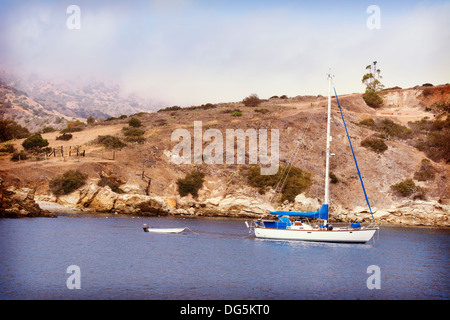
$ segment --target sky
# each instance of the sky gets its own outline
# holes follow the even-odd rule
[[[436,84],[450,83],[450,1],[372,1],[233,0],[157,0],[135,1],[101,0],[46,0],[20,1],[0,0],[0,66],[23,77],[33,74],[50,79],[62,79],[82,82],[91,79],[110,79],[120,84],[125,93],[134,93],[167,106],[179,105],[183,107],[208,103],[240,101],[251,93],[263,98],[285,94],[289,96],[327,94],[328,88],[326,73],[331,69],[338,94],[364,92],[365,87],[361,82],[366,66],[377,60],[385,87],[399,86],[405,89],[428,82]],[[379,9],[379,15],[367,8],[375,4]],[[79,9],[79,16],[68,7],[75,4]]]

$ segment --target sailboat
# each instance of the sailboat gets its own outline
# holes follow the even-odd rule
[[[328,223],[329,217],[329,180],[330,158],[330,143],[332,139],[330,135],[331,119],[331,98],[332,76],[329,72],[328,77],[329,84],[327,120],[326,153],[325,180],[325,193],[324,202],[320,209],[315,212],[299,212],[281,211],[271,212],[272,215],[278,216],[278,221],[270,220],[257,220],[250,223],[245,222],[250,231],[258,238],[285,240],[297,240],[321,242],[365,243],[372,239],[379,227],[374,221],[365,227],[358,222],[342,227],[334,227]],[[367,203],[373,220],[374,220],[372,211],[358,166],[346,125],[343,114],[335,88],[333,87],[336,98],[350,145],[355,163]],[[314,226],[308,222],[301,220],[291,221],[291,218],[297,218],[318,219],[323,222]]]

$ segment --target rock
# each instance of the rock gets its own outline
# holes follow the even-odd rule
[[[296,196],[294,204],[294,210],[302,212],[313,212],[319,210],[321,206],[321,203],[316,199],[306,197],[304,194],[300,194]]]
[[[27,188],[21,188],[19,189],[11,186],[6,189],[0,184],[0,217],[5,218],[39,217],[57,217],[49,212],[49,211],[41,209],[34,199],[35,189]]]
[[[88,205],[89,209],[100,212],[109,212],[114,208],[115,204],[116,201],[119,195],[111,190],[110,187],[107,186],[102,188],[96,193],[94,198],[92,199]]]

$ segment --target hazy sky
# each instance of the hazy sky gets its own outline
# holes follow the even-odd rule
[[[450,82],[450,1],[372,1],[226,0],[169,0],[123,1],[101,0],[10,1],[0,0],[0,65],[23,75],[34,73],[50,78],[83,79],[93,77],[115,79],[129,92],[133,92],[168,105],[190,106],[195,104],[238,101],[255,92],[262,98],[285,94],[289,96],[327,94],[326,74],[331,67],[338,93],[364,92],[361,80],[366,65],[377,59],[386,87],[399,86],[405,88],[428,82],[439,84]],[[66,12],[70,4],[80,7],[80,29],[69,29],[66,22],[72,16]],[[369,29],[366,22],[373,14],[366,11],[371,4],[380,7],[380,29]]]

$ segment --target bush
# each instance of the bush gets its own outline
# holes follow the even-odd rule
[[[22,144],[22,145],[26,150],[30,150],[35,149],[33,150],[38,150],[49,145],[49,144],[48,140],[42,138],[41,134],[37,133],[27,138]]]
[[[16,162],[20,160],[27,160],[28,158],[28,153],[22,150],[23,151],[18,152],[14,152],[10,160],[14,162]]]
[[[402,139],[407,139],[411,137],[413,133],[414,132],[410,129],[402,125],[398,124],[393,121],[389,119],[385,119],[377,126],[377,130],[381,131],[384,134],[391,137],[396,137]]]
[[[375,122],[372,118],[368,118],[368,119],[361,120],[359,123],[359,125],[370,127],[377,127],[375,126]]]
[[[243,102],[245,106],[254,107],[258,106],[258,105],[263,101],[259,99],[258,95],[254,94],[251,95],[243,100]]]
[[[12,120],[4,119],[6,120],[0,120],[0,142],[2,142],[14,139],[21,139],[30,136],[30,133],[28,129],[19,125],[16,121]]]
[[[71,139],[72,139],[73,135],[69,133],[64,133],[63,135],[56,137],[56,140],[60,140],[67,141]]]
[[[42,129],[42,133],[50,133],[56,131],[56,129],[50,126],[46,126],[48,127],[45,127]]]
[[[179,106],[171,106],[173,107],[168,107],[161,109],[157,111],[158,113],[161,112],[175,111],[183,109]]]
[[[74,121],[69,121],[67,124],[66,128],[60,131],[62,133],[68,133],[79,132],[83,130],[86,126],[86,124],[85,123],[80,121],[81,120],[78,120]]]
[[[129,127],[124,127],[122,130],[124,135],[128,137],[135,137],[142,136],[145,132],[146,131],[141,129]]]
[[[0,152],[7,153],[12,153],[16,152],[16,149],[14,145],[10,143],[6,143],[2,145],[0,145]]]
[[[414,179],[418,181],[422,181],[433,180],[435,177],[436,170],[428,159],[423,159],[421,162],[421,166],[419,170],[420,171],[415,172],[414,175]]]
[[[384,141],[384,140],[376,138],[370,138],[370,137],[365,139],[361,142],[361,146],[366,148],[370,148],[373,151],[377,153],[382,153],[388,149],[388,147]]]
[[[50,190],[56,195],[61,195],[68,194],[81,187],[85,184],[88,177],[88,175],[83,173],[78,170],[70,170],[61,175],[56,177],[51,180],[49,184]]]
[[[398,183],[391,186],[392,191],[398,196],[407,197],[418,191],[418,194],[413,198],[418,199],[423,199],[425,196],[425,190],[417,186],[416,185],[412,179],[408,179],[406,180]]]
[[[373,108],[379,108],[381,107],[383,103],[383,99],[374,91],[376,90],[368,89],[363,96],[363,98],[367,105]]]
[[[330,172],[329,175],[330,180],[332,184],[336,184],[340,181],[339,180],[336,175],[332,172]]]
[[[131,118],[128,123],[130,127],[141,127],[142,125],[141,121],[139,119],[135,118]]]
[[[97,140],[96,138],[96,143],[103,145],[105,148],[112,149],[119,149],[126,146],[126,144],[124,143],[117,137],[109,135],[105,135],[107,136],[98,136]]]
[[[144,137],[140,136],[127,136],[125,139],[126,142],[135,143],[143,144],[144,143],[146,139]]]
[[[239,117],[242,116],[242,112],[238,111],[234,111],[231,115],[235,117]]]
[[[312,185],[312,174],[306,171],[304,171],[296,167],[292,167],[289,169],[289,174],[285,181],[284,187],[281,191],[282,196],[281,199],[282,202],[286,200],[293,202],[296,196],[307,190]],[[248,184],[253,187],[258,188],[259,194],[264,194],[268,187],[276,188],[282,174],[287,172],[285,167],[280,167],[276,175],[260,175],[260,168],[256,166],[253,166],[248,168],[247,176]]]
[[[177,180],[178,191],[181,197],[188,196],[186,195],[191,194],[194,198],[198,197],[198,191],[202,188],[204,179],[204,175],[202,172],[194,170],[189,173],[186,174],[185,178],[181,178]]]

